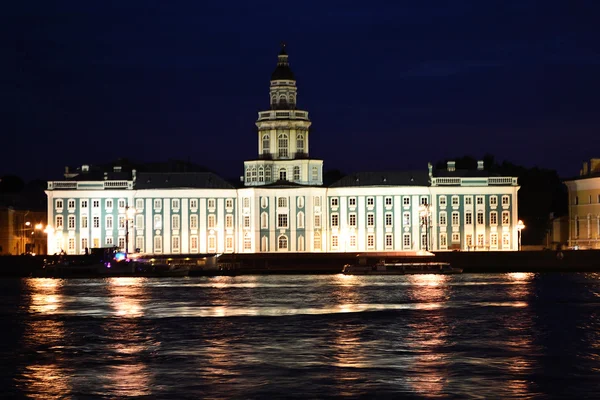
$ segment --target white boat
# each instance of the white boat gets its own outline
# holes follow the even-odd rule
[[[394,275],[417,274],[459,274],[463,272],[463,268],[458,268],[452,267],[449,263],[441,262],[418,262],[412,263],[408,262],[402,263],[388,263],[382,262],[371,266],[365,265],[354,265],[348,264],[344,266],[342,273],[346,275]]]

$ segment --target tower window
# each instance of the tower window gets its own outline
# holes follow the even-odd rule
[[[278,147],[279,157],[288,157],[288,136],[285,134],[280,134],[278,138]]]
[[[270,152],[270,144],[269,135],[265,134],[262,138],[262,153],[265,154],[269,154]]]
[[[298,135],[297,136],[297,142],[296,146],[297,148],[297,152],[302,153],[304,153],[304,135],[300,134]]]

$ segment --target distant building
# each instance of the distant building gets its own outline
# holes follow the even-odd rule
[[[569,202],[569,246],[581,249],[600,249],[600,158],[594,158],[589,161],[584,162],[579,177],[565,181],[568,190]]]
[[[47,254],[47,238],[44,231],[46,226],[47,215],[45,211],[38,211],[24,210],[9,206],[0,206],[0,255],[17,255],[29,253],[40,254]]]
[[[481,160],[475,170],[458,170],[451,160],[444,170],[434,170],[431,165],[425,170],[413,172],[366,172],[349,175],[328,187],[323,187],[323,161],[309,157],[309,129],[311,125],[307,112],[297,109],[297,90],[286,52],[282,48],[270,85],[270,110],[259,112],[257,123],[257,157],[244,163],[243,187],[235,187],[211,172],[154,173],[117,168],[97,174],[88,165],[64,175],[66,180],[48,182],[48,222],[55,229],[48,237],[48,248],[51,253],[63,249],[70,254],[83,253],[87,247],[116,246],[149,254],[301,252],[435,251],[469,250],[476,251],[501,250],[513,251],[518,249],[518,230],[517,178],[489,176]]]

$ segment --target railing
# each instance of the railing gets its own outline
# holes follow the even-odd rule
[[[461,183],[461,178],[447,178],[441,177],[439,178],[435,178],[435,184],[440,185],[460,185]]]
[[[491,185],[516,185],[517,183],[517,178],[507,177],[492,177],[488,178],[488,184]]]
[[[276,111],[265,111],[259,112],[259,120],[280,119],[308,119],[308,112],[304,111],[287,110],[281,111],[280,110]]]
[[[104,181],[104,187],[105,189],[126,188],[129,186],[129,181]]]
[[[125,180],[126,181],[49,181],[47,186],[49,190],[76,190],[95,189],[99,190],[106,189],[133,189],[133,181],[129,181]]]

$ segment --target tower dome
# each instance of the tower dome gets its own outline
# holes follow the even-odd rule
[[[295,80],[294,75],[289,65],[288,56],[285,50],[285,43],[282,43],[281,51],[278,56],[278,61],[277,65],[275,69],[271,75],[271,81],[280,80]]]

